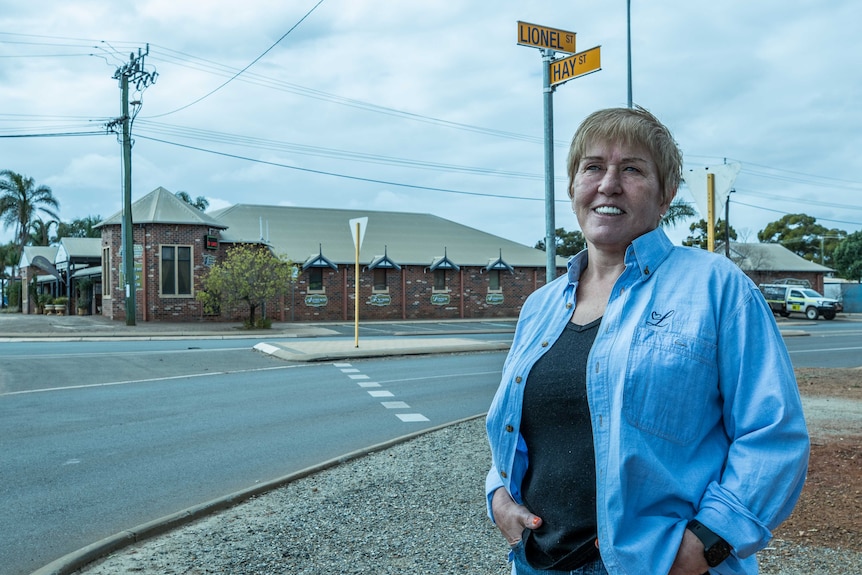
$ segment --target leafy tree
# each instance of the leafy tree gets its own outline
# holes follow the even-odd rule
[[[202,211],[206,211],[209,205],[209,201],[203,196],[198,196],[194,201],[186,191],[180,191],[175,193],[175,195],[186,203]]]
[[[567,257],[576,254],[586,247],[586,243],[582,232],[577,230],[567,231],[563,228],[557,228],[555,231],[555,252],[557,256]],[[536,243],[535,248],[545,252],[545,243],[543,238]]]
[[[706,219],[702,219],[695,223],[690,225],[689,228],[691,233],[682,243],[684,246],[697,247],[701,249],[708,249],[708,231]],[[737,233],[731,225],[727,230],[726,222],[719,218],[714,227],[716,241],[725,241],[729,230],[729,236],[732,241],[737,239]]]
[[[277,257],[264,247],[248,245],[239,245],[228,250],[225,259],[211,268],[209,272],[202,280],[202,288],[196,296],[208,310],[216,309],[222,305],[229,307],[244,305],[249,308],[249,317],[245,324],[250,327],[256,325],[255,316],[257,308],[266,301],[286,291],[292,280],[291,261]]]
[[[837,246],[832,254],[832,265],[839,274],[840,277],[851,280],[862,281],[862,231],[858,231],[849,235]]]
[[[770,223],[756,235],[761,242],[779,243],[800,256],[810,261],[821,262],[825,265],[831,265],[831,255],[841,239],[848,235],[845,231],[834,229],[828,229],[817,223],[815,218],[804,214],[789,214],[784,216],[779,220]]]
[[[9,296],[8,291],[9,284],[8,281],[13,275],[14,267],[18,264],[17,253],[17,246],[12,242],[0,245],[0,306],[5,298]],[[13,306],[12,298],[9,297],[9,305]]]
[[[102,221],[101,215],[89,215],[83,218],[79,218],[75,219],[70,222],[61,222],[57,225],[56,234],[54,241],[56,242],[63,238],[99,238],[101,235],[101,230],[94,227]]]
[[[34,180],[9,170],[1,170],[0,175],[0,220],[5,228],[14,227],[14,235],[19,259],[28,241],[31,225],[39,211],[55,220],[60,220],[55,211],[59,208],[59,202],[53,195],[50,187],[44,185],[36,186]]]
[[[660,227],[672,227],[682,220],[696,216],[697,212],[691,204],[680,199],[675,199],[670,205],[660,223]]]

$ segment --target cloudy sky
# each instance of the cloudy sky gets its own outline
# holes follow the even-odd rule
[[[601,45],[601,70],[559,86],[553,94],[557,227],[578,228],[565,197],[566,146],[579,122],[594,109],[627,104],[626,1],[571,0],[522,1],[274,0],[141,0],[134,2],[83,0],[7,2],[0,14],[0,168],[21,173],[53,188],[63,221],[90,215],[108,217],[122,207],[121,146],[104,125],[121,114],[121,91],[113,73],[149,44],[145,70],[158,73],[155,84],[131,96],[141,104],[133,126],[133,200],[160,186],[208,198],[212,209],[242,203],[430,213],[532,246],[545,232],[541,51],[516,44],[518,20],[576,32],[578,51]],[[862,76],[859,66],[861,4],[856,0],[785,0],[704,2],[631,0],[633,101],[657,114],[674,131],[690,170],[736,162],[742,165],[730,200],[730,221],[743,240],[756,241],[757,232],[787,213],[808,213],[825,227],[853,232],[862,228]],[[686,236],[693,219],[669,231],[677,243]],[[0,242],[10,239],[12,229],[0,231]],[[693,201],[685,187],[679,197]]]

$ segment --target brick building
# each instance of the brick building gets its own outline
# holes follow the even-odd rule
[[[545,283],[546,253],[430,214],[288,207],[242,204],[205,214],[160,187],[132,204],[137,321],[238,320],[245,310],[223,310],[218,317],[207,316],[195,295],[208,268],[223,260],[228,250],[236,244],[266,245],[274,253],[295,263],[296,279],[277,300],[265,302],[265,316],[276,321],[345,321],[354,319],[356,252],[349,220],[368,217],[360,254],[359,292],[360,318],[369,320],[516,317],[527,295]],[[101,314],[114,319],[126,319],[122,256],[121,212],[98,224],[102,233]],[[558,274],[565,270],[565,258],[557,258]]]

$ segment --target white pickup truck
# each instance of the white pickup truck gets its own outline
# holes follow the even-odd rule
[[[792,313],[802,313],[810,320],[815,320],[820,316],[827,320],[832,320],[843,308],[838,300],[825,297],[814,290],[804,286],[788,284],[760,284],[759,288],[773,312],[787,318]]]

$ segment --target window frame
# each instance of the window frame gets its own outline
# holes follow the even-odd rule
[[[163,298],[194,298],[194,246],[185,244],[159,244],[159,296]],[[174,258],[171,260],[173,269],[171,272],[173,275],[174,293],[168,293],[164,291],[166,267],[165,260],[165,248],[173,249]],[[180,261],[185,261],[180,258],[180,248],[188,249],[188,293],[180,293],[182,277],[180,266]]]
[[[308,270],[308,285],[307,289],[308,293],[313,293],[318,294],[325,293],[325,288],[323,274],[323,267],[310,267]],[[319,274],[319,288],[313,287],[317,282],[315,276]]]
[[[488,271],[489,283],[488,292],[502,292],[502,270],[496,269],[492,269]],[[493,286],[496,282],[496,287]]]
[[[111,299],[112,286],[111,277],[111,246],[102,246],[102,282],[101,293],[103,299]]]
[[[389,293],[388,276],[388,268],[382,267],[377,267],[372,270],[372,293]],[[379,280],[378,276],[382,276],[382,284]]]

